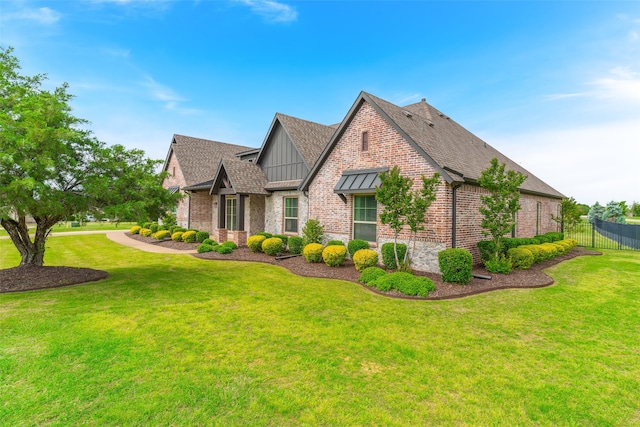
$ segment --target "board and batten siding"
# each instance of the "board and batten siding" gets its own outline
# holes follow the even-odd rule
[[[273,133],[272,140],[268,147],[266,152],[260,162],[263,169],[269,182],[285,181],[303,179],[309,171],[301,156],[288,135],[279,123]]]

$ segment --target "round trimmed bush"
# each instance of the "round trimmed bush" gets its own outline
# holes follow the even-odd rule
[[[292,236],[288,238],[288,248],[290,253],[293,254],[300,254],[302,253],[303,245],[303,238],[298,236]]]
[[[394,243],[390,242],[382,244],[381,250],[383,261],[383,265],[388,269],[397,269],[397,267],[394,250]],[[396,244],[397,250],[398,259],[401,264],[403,260],[406,253],[407,248],[406,244],[398,243]]]
[[[197,253],[199,253],[212,252],[214,249],[215,248],[211,245],[203,243],[201,243],[196,249]]]
[[[234,249],[231,247],[227,245],[223,244],[212,247],[214,251],[221,254],[228,254],[232,253]]]
[[[183,242],[192,243],[196,242],[196,231],[190,230],[191,231],[187,231],[182,234],[182,238]]]
[[[529,269],[534,263],[534,256],[532,252],[528,249],[521,247],[513,248],[508,250],[507,255],[511,259],[513,268],[522,270]]]
[[[414,296],[421,296],[426,297],[430,291],[435,290],[435,284],[429,278],[420,276],[414,276],[413,274],[405,272],[395,272],[381,277],[369,283],[382,291],[387,291],[394,289],[407,295]]]
[[[316,263],[322,262],[322,253],[324,248],[322,244],[316,243],[310,243],[304,247],[303,251],[303,255],[307,262]]]
[[[221,244],[234,250],[238,248],[238,246],[235,242],[231,241],[226,241]]]
[[[154,237],[155,237],[156,240],[163,240],[169,237],[170,237],[170,232],[167,230],[160,230],[156,232]]]
[[[139,232],[139,234],[145,237],[150,237],[152,233],[152,231],[148,228],[142,228]]]
[[[360,249],[353,254],[353,260],[356,270],[361,272],[368,267],[372,267],[377,266],[379,259],[378,253],[371,249]]]
[[[544,251],[539,247],[541,246],[537,244],[535,245],[525,245],[518,247],[521,249],[525,249],[529,250],[532,254],[534,258],[534,263],[538,263],[544,261]]]
[[[182,237],[183,233],[182,231],[176,231],[178,232],[174,232],[171,236],[171,238],[174,242],[175,241],[181,242],[182,241]]]
[[[149,228],[152,232],[152,233],[156,233],[158,230],[158,224],[156,223],[152,223]]]
[[[263,235],[252,235],[254,236],[250,236],[247,240],[247,245],[252,252],[258,252],[262,251],[262,244],[266,239],[267,238]]]
[[[160,224],[159,226],[158,224],[158,231],[165,230],[169,230],[169,227],[168,226],[164,224]]]
[[[387,272],[381,268],[373,266],[375,267],[369,267],[363,270],[358,280],[362,283],[368,284],[378,278],[387,274]]]
[[[216,246],[219,244],[214,240],[209,238],[207,239],[206,239],[201,243],[206,244],[212,246]]]
[[[355,240],[350,240],[347,245],[348,252],[352,260],[355,253],[356,252],[361,249],[369,249],[369,246],[370,247],[368,242],[360,239],[353,239]]]
[[[286,247],[288,243],[288,236],[283,235],[279,234],[275,234],[271,237],[276,237],[281,239],[283,243],[283,246]]]
[[[268,255],[272,256],[276,256],[277,254],[282,252],[283,248],[283,243],[281,239],[277,237],[266,238],[262,243],[262,250]]]
[[[269,238],[273,237],[273,234],[266,232],[259,232],[255,234],[257,235],[261,235],[265,237],[266,238],[264,239]]]
[[[209,233],[205,231],[198,231],[196,234],[196,242],[200,243],[204,242],[204,240],[209,238]]]
[[[330,267],[339,267],[345,262],[347,250],[343,243],[339,245],[333,245],[325,247],[322,252],[322,258],[326,265]]]
[[[468,250],[460,248],[451,248],[438,252],[438,258],[439,266],[441,273],[443,282],[453,283],[468,284],[471,278],[473,262],[472,254]]]
[[[130,234],[134,235],[135,234],[139,234],[139,233],[142,228],[141,226],[136,225],[130,228]]]
[[[327,246],[344,246],[344,242],[343,242],[340,240],[331,240],[327,242]]]

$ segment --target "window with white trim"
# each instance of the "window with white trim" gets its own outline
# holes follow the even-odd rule
[[[353,195],[353,238],[364,240],[370,242],[376,242],[377,202],[374,195]]]
[[[298,197],[284,197],[284,233],[298,233]]]
[[[226,198],[226,230],[233,231],[237,230],[237,198]]]

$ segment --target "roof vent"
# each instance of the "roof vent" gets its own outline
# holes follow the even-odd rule
[[[411,118],[412,116],[412,115],[409,111],[403,110],[403,114],[404,113],[406,117]]]
[[[422,98],[421,101],[422,102],[426,102],[426,98]]]

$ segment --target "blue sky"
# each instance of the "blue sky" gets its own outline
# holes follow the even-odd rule
[[[75,115],[90,121],[93,132],[104,142],[144,149],[151,158],[164,159],[174,133],[256,147],[260,146],[276,111],[324,124],[340,122],[362,89],[401,106],[422,98],[565,194],[582,203],[640,200],[640,179],[636,167],[640,167],[640,2],[631,1],[399,1],[133,0],[99,0],[49,1],[1,0],[0,5],[0,46],[13,46],[25,74],[48,73],[50,87],[69,82]]]

